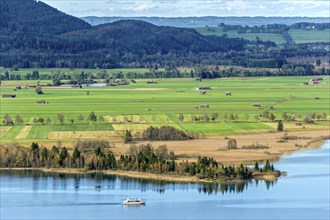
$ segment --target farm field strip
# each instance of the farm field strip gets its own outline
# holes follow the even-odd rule
[[[26,126],[16,135],[15,139],[26,139],[26,137],[27,137],[29,133],[32,128],[32,126]]]
[[[44,89],[44,95],[38,95],[32,90],[22,88],[14,99],[1,98],[1,119],[8,113],[14,121],[17,114],[21,115],[27,127],[14,125],[13,127],[1,126],[1,141],[24,140],[47,140],[52,138],[65,136],[65,132],[74,138],[88,131],[99,137],[96,133],[115,131],[120,136],[124,130],[141,131],[150,126],[156,126],[169,125],[183,130],[189,133],[199,133],[205,135],[220,135],[238,133],[251,133],[276,130],[276,122],[270,124],[263,118],[261,123],[256,121],[255,116],[260,115],[269,107],[274,107],[268,110],[275,115],[277,120],[282,118],[282,113],[298,113],[302,115],[298,120],[302,121],[307,114],[314,112],[318,114],[326,113],[329,120],[329,87],[330,83],[329,76],[325,76],[321,84],[304,86],[303,82],[311,80],[311,76],[296,77],[262,77],[240,78],[223,78],[198,82],[194,79],[155,79],[159,84],[146,85],[147,79],[136,79],[137,83],[124,88],[133,90],[107,90],[108,87],[98,88],[86,95],[87,88],[79,89],[68,88],[59,90]],[[12,87],[6,85],[23,84],[19,81],[3,81],[0,88],[1,94],[8,93],[13,93]],[[329,124],[316,120],[316,125],[305,125],[306,129],[329,129]],[[87,122],[88,116],[92,110],[98,117],[102,115],[105,121]],[[50,125],[43,125],[33,122],[40,117],[50,118]],[[201,86],[209,86],[213,88],[202,95],[195,89]],[[294,130],[304,129],[305,128],[295,126],[293,122],[285,122],[286,128]],[[232,122],[225,118],[226,113],[228,117],[232,114],[238,114],[238,121]],[[64,116],[64,124],[60,126],[57,116],[61,112]],[[168,88],[165,90],[135,90],[135,88]],[[212,113],[218,113],[218,118],[213,122],[211,118]],[[46,100],[49,104],[37,104],[36,100]],[[200,121],[192,122],[192,115],[199,117]],[[209,117],[210,121],[206,123],[203,118],[205,114]],[[233,96],[225,96],[226,91],[231,91]],[[210,108],[199,108],[203,104],[207,104]],[[184,117],[183,121],[178,120],[181,113]],[[261,107],[253,107],[254,103],[259,103]],[[33,82],[24,81],[25,84],[33,84]],[[82,115],[82,119],[77,116]]]
[[[1,140],[13,141],[16,137],[21,131],[24,127],[25,126],[13,126],[10,130],[5,133],[1,138]]]
[[[101,139],[107,139],[111,138],[112,139],[121,137],[121,136],[118,132],[114,131],[79,131],[75,132],[71,131],[52,131],[48,133],[47,139],[54,140],[69,140],[86,139],[90,139],[94,138]]]
[[[8,132],[13,128],[10,126],[11,127],[7,126],[9,127],[0,126],[0,139]]]

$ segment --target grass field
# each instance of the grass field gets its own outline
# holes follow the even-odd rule
[[[286,43],[286,42],[281,35],[277,34],[250,33],[244,34],[239,34],[235,31],[226,31],[226,32],[220,27],[213,27],[212,30],[214,31],[209,31],[207,27],[197,27],[199,28],[195,28],[198,32],[204,35],[213,35],[220,36],[224,34],[231,38],[242,38],[248,40],[256,40],[257,35],[262,41],[272,41],[276,43],[277,44],[281,44]],[[289,34],[293,40],[293,42],[298,44],[301,43],[324,42],[329,42],[330,36],[330,31],[329,29],[321,30],[308,30],[294,29],[290,29]]]
[[[317,30],[306,30],[294,29],[290,29],[289,31],[289,35],[290,35],[295,43],[304,43],[323,42],[330,42],[330,29],[322,30],[323,31]]]
[[[44,95],[38,95],[32,90],[23,88],[14,92],[12,86],[31,84],[36,82],[18,81],[2,81],[1,94],[8,93],[15,93],[17,98],[1,98],[1,119],[8,113],[14,121],[17,114],[23,117],[24,125],[0,126],[0,139],[2,143],[14,141],[20,142],[37,140],[50,142],[64,139],[73,141],[83,138],[92,138],[115,139],[123,135],[123,131],[130,130],[138,132],[150,126],[156,126],[169,125],[185,131],[203,136],[225,135],[230,134],[267,132],[276,130],[277,123],[264,120],[256,121],[254,117],[262,113],[264,109],[273,106],[271,112],[275,114],[277,119],[281,119],[281,113],[300,113],[302,121],[306,114],[313,112],[327,114],[329,119],[329,82],[330,77],[326,76],[320,85],[303,85],[303,81],[307,81],[312,77],[267,77],[245,78],[226,78],[197,82],[193,79],[157,79],[158,84],[146,84],[147,79],[139,80],[133,85],[118,87],[84,88],[80,89],[51,87],[43,87]],[[295,126],[295,122],[285,123],[285,128],[292,130],[329,129],[329,121],[317,121],[315,125]],[[210,117],[213,112],[219,113],[219,118],[215,121],[204,122],[206,121],[192,122],[192,115],[203,118],[205,114]],[[88,115],[93,110],[97,116],[103,116],[104,121],[93,123],[87,121]],[[35,124],[33,119],[40,117],[51,117],[50,125]],[[200,86],[210,86],[213,90],[207,91],[207,95],[201,95],[195,89]],[[224,112],[228,115],[238,113],[238,120],[234,122],[224,119]],[[60,126],[56,113],[62,113],[64,117],[64,124]],[[194,107],[202,104],[209,104],[210,108],[203,109]],[[45,100],[49,104],[37,104],[36,100]],[[261,103],[261,108],[252,107],[253,103]],[[225,96],[226,91],[231,91],[233,96]],[[179,113],[184,115],[183,121],[179,121]],[[83,120],[78,120],[79,114],[83,114]],[[73,124],[68,120],[74,119]],[[249,119],[243,118],[247,114]]]

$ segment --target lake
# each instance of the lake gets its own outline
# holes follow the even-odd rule
[[[0,213],[0,219],[329,219],[329,175],[330,139],[319,149],[298,152],[284,157],[279,162],[275,163],[275,168],[285,171],[289,174],[273,182],[258,181],[252,180],[246,183],[234,184],[222,184],[170,183],[166,182],[141,180],[96,174],[82,175],[44,173],[33,171],[0,171],[1,194]],[[121,204],[122,200],[131,197],[139,197],[146,201],[146,206],[126,207]]]

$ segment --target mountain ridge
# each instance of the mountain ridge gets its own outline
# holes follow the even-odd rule
[[[56,66],[79,66],[88,67],[96,65],[91,63],[101,63],[113,66],[118,66],[121,62],[129,57],[129,62],[140,62],[147,56],[177,55],[180,56],[192,53],[199,54],[203,53],[220,52],[232,50],[243,50],[246,41],[241,39],[229,39],[224,37],[208,36],[203,36],[193,29],[172,27],[158,26],[142,21],[127,20],[114,22],[115,23],[92,26],[78,18],[63,13],[53,8],[42,2],[37,2],[33,0],[1,0],[1,6],[0,10],[2,20],[0,34],[0,66],[10,66],[18,64],[22,67],[39,66],[44,66],[49,67]]]

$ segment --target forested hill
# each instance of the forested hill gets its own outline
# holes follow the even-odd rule
[[[0,0],[0,28],[1,32],[7,31],[8,32],[29,32],[48,33],[57,34],[79,29],[86,29],[91,27],[89,24],[82,20],[72,16],[66,14],[55,9],[40,1],[28,0]]]
[[[142,21],[126,20],[98,26],[92,26],[80,19],[61,12],[39,1],[31,0],[0,0],[1,4],[0,14],[1,18],[0,39],[0,66],[10,67],[14,65],[21,67],[96,67],[112,67],[127,66],[134,62],[141,66],[148,62],[161,63],[164,55],[178,56],[184,60],[183,56],[190,54],[215,53],[232,50],[239,51],[244,49],[246,41],[241,39],[232,39],[216,36],[203,36],[193,29],[157,26]]]
[[[191,52],[195,53],[208,52],[216,52],[232,50],[242,50],[244,47],[244,41],[239,39],[234,40],[222,37],[218,37],[204,36],[200,34],[194,29],[170,27],[156,26],[146,22],[130,20],[125,20],[107,24],[94,26],[92,31],[81,30],[63,34],[62,37],[77,40],[82,37],[98,42],[103,47],[112,50],[118,54],[131,53],[138,55],[150,55],[155,54],[162,55],[170,52],[179,54]]]

